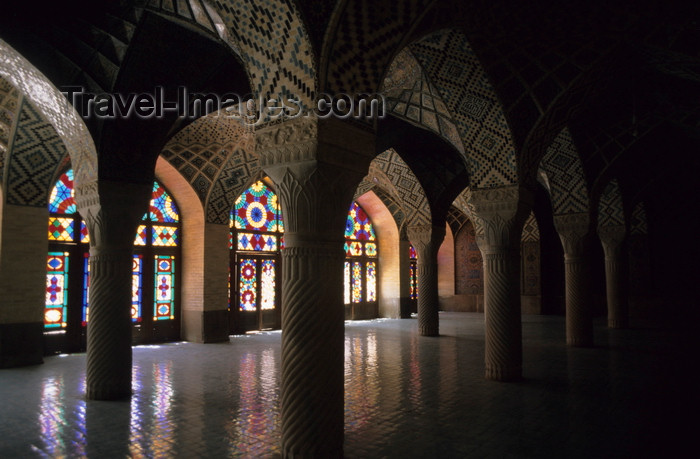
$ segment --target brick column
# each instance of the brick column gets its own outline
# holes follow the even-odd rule
[[[148,206],[152,185],[122,183],[99,181],[79,185],[76,190],[78,209],[85,221],[90,235],[90,315],[87,331],[87,363],[86,398],[97,400],[112,400],[131,395],[132,352],[131,342],[132,257],[134,236],[138,225]]]
[[[418,322],[420,334],[424,336],[439,336],[438,271],[438,262],[437,258],[440,245],[445,235],[445,227],[438,227],[430,225],[416,225],[407,227],[407,234],[416,251],[417,257],[417,277],[419,295],[418,300]]]
[[[256,145],[264,169],[276,184],[285,218],[285,247],[282,251],[282,362],[281,395],[282,449],[284,457],[343,458],[344,422],[344,318],[343,291],[344,229],[348,209],[357,185],[366,173],[373,153],[373,136],[367,132],[344,125],[336,120],[297,119],[285,123],[260,129],[256,134]]]
[[[522,339],[520,293],[520,262],[519,255],[522,227],[532,205],[532,196],[528,191],[515,186],[472,190],[469,197],[477,221],[477,239],[484,258],[484,300],[486,336],[485,351],[486,379],[509,381],[522,379]]]
[[[610,226],[599,226],[598,233],[604,250],[605,258],[606,290],[608,313],[608,328],[627,328],[629,324],[629,313],[627,293],[627,255],[624,244],[626,229],[624,225],[612,225]]]
[[[554,216],[554,223],[561,240],[564,249],[565,265],[566,324],[566,339],[568,345],[576,347],[588,347],[593,345],[593,329],[590,311],[592,299],[591,295],[589,269],[590,227],[589,217],[587,213],[574,213]]]

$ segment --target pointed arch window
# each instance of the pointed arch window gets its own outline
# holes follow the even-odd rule
[[[409,276],[410,274],[409,284],[410,288],[409,293],[409,297],[411,301],[416,301],[418,297],[417,268],[417,254],[415,249],[412,244],[409,244]]]
[[[358,203],[353,202],[350,207],[346,221],[345,238],[345,244],[346,260],[344,266],[344,303],[351,306],[346,312],[347,318],[358,318],[358,313],[353,311],[366,304],[376,304],[377,298],[377,261],[378,253],[376,235],[372,224],[368,216]]]
[[[134,338],[136,342],[165,341],[179,338],[178,304],[180,240],[180,216],[177,206],[171,196],[160,183],[154,181],[149,209],[135,235],[132,271],[132,321],[135,325]],[[44,327],[47,332],[64,332],[67,336],[62,343],[54,343],[59,349],[85,349],[85,327],[89,320],[89,296],[90,280],[89,257],[89,236],[87,227],[77,211],[73,181],[73,170],[69,169],[59,177],[50,194],[48,207],[49,213],[48,229],[49,251],[47,258],[47,276]]]
[[[230,273],[233,273],[235,281],[228,280],[230,293],[229,308],[231,313],[230,329],[231,333],[240,333],[259,329],[280,328],[279,290],[277,280],[280,268],[280,250],[283,246],[284,224],[277,196],[269,185],[269,179],[263,179],[255,182],[238,197],[230,214]]]

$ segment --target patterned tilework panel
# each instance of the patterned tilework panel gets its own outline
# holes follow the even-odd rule
[[[11,148],[11,141],[16,123],[20,96],[19,91],[15,88],[6,80],[0,77],[0,186],[4,181],[4,174],[6,159]]]
[[[218,0],[211,2],[239,47],[251,80],[251,85],[256,94],[277,98],[294,98],[309,107],[315,96],[315,65],[313,51],[306,32],[293,0]]]
[[[388,96],[387,100],[390,112],[395,116],[430,130],[443,137],[455,147],[464,157],[466,152],[458,131],[452,120],[445,104],[441,99],[438,91],[422,78],[416,81],[411,89],[405,89],[395,96]]]
[[[421,185],[412,171],[395,150],[389,149],[376,157],[376,158],[371,162],[389,178],[399,197],[402,205],[407,215],[406,221],[408,225],[428,224],[432,221],[430,207],[424,191]]]
[[[521,242],[534,242],[540,240],[540,234],[538,225],[534,214],[531,210],[530,214],[525,222],[522,232],[521,238]]]
[[[453,234],[457,234],[461,229],[469,220],[466,214],[458,208],[453,205],[448,210],[446,219],[448,223]]]
[[[0,75],[7,78],[10,83],[21,91],[22,95],[28,98],[37,109],[52,125],[60,138],[65,142],[66,148],[71,155],[75,167],[76,181],[80,183],[95,180],[97,176],[97,156],[94,143],[84,123],[64,96],[48,80],[44,75],[6,43],[0,39]]]
[[[472,186],[479,188],[517,183],[517,176],[514,144],[501,106],[492,87],[477,58],[463,34],[450,30],[442,30],[434,33],[411,45],[410,50],[416,58],[432,83],[438,90],[451,113],[469,159]]]
[[[648,234],[648,230],[647,219],[645,208],[643,202],[638,202],[635,206],[632,212],[630,226],[630,235],[644,235]]]
[[[579,155],[574,145],[569,131],[566,127],[558,135],[547,150],[540,164],[539,172],[545,174],[555,214],[563,214],[588,212],[588,193],[586,185],[586,180]]]
[[[468,283],[468,278],[469,272],[467,264],[468,256],[468,232],[465,227],[465,231],[459,231],[454,233],[454,247],[455,269],[455,294],[469,294]],[[448,224],[449,222],[449,213],[448,215]]]
[[[539,241],[528,241],[521,244],[521,261],[522,265],[521,272],[522,277],[521,282],[521,291],[523,295],[541,295],[541,254]]]
[[[62,161],[67,154],[65,145],[51,124],[42,118],[36,109],[25,99],[21,104],[18,122],[13,142],[13,148],[9,158],[6,185],[6,202],[11,204],[40,207],[46,207],[49,192],[57,165]]]
[[[331,17],[337,2],[330,0],[325,1],[311,0],[295,0],[305,19],[305,23],[310,36],[318,55],[320,55],[320,51],[324,36],[326,30],[331,21]]]
[[[400,94],[404,90],[413,88],[416,82],[424,79],[424,75],[420,66],[408,49],[404,47],[394,58],[389,67],[386,75],[381,85],[380,92],[386,96],[395,97]]]
[[[367,176],[360,182],[353,198],[355,200],[364,193],[372,190],[387,207],[393,216],[399,231],[405,230],[404,224],[406,220],[406,213],[403,208],[399,194],[391,181],[375,162],[372,162]]]
[[[327,72],[327,87],[322,89],[332,93],[345,92],[375,92],[380,86],[382,77],[391,60],[397,47],[415,22],[430,4],[431,0],[411,0],[396,2],[369,0],[349,0],[346,4],[334,36],[330,38],[333,44],[329,57]]]
[[[207,222],[225,224],[229,222],[229,213],[233,207],[236,199],[250,183],[250,178],[256,175],[260,170],[258,158],[252,152],[251,148],[248,147],[244,148],[238,148],[232,152],[216,180],[213,184],[206,206],[206,216]]]
[[[600,199],[599,206],[599,213],[598,226],[602,227],[625,224],[623,204],[621,192],[617,180],[613,179],[606,187]]]
[[[173,165],[193,187],[203,204],[205,204],[214,183],[232,154],[238,149],[250,148],[252,135],[238,121],[224,117],[218,117],[214,114],[198,119],[174,136],[160,154]]]

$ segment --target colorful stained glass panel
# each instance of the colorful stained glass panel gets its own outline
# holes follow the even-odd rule
[[[344,245],[347,257],[348,256],[361,256],[362,254],[362,243],[360,242],[354,241],[347,241]]]
[[[77,207],[74,196],[73,171],[71,168],[59,178],[54,187],[49,198],[49,203],[48,208],[50,213],[63,214],[73,214],[77,211]]]
[[[350,208],[346,222],[345,238],[349,239],[363,241],[374,241],[376,238],[373,227],[369,218],[362,208],[355,202],[353,202]]]
[[[84,221],[81,221],[80,236],[80,242],[83,243],[89,243],[89,236],[87,227]]]
[[[257,283],[256,264],[254,259],[242,259],[239,264],[240,271],[239,282],[239,296],[240,310],[245,311],[255,311],[257,304]]]
[[[132,261],[132,297],[131,312],[132,322],[142,322],[142,299],[143,277],[143,262],[142,255],[134,253]]]
[[[137,233],[135,238],[134,245],[141,246],[145,246],[147,241],[147,229],[146,225],[140,225],[137,230]]]
[[[346,261],[344,264],[344,304],[349,304],[350,302],[350,262]]]
[[[376,263],[372,261],[366,262],[366,301],[371,302],[376,301]]]
[[[279,213],[279,208],[276,194],[266,186],[262,181],[257,181],[236,200],[234,209],[231,216],[233,225],[236,229],[241,229],[251,231],[266,231],[273,232],[278,230],[278,223],[277,216]]]
[[[365,245],[365,254],[369,257],[376,257],[377,255],[377,244],[373,242],[366,242]]]
[[[414,247],[410,244],[409,245],[409,258],[412,260],[416,260],[417,258],[417,254]]]
[[[237,236],[238,241],[237,248],[238,250],[249,251],[265,251],[269,252],[278,250],[277,241],[277,237],[273,235],[269,235],[256,233],[238,233]]]
[[[179,230],[177,227],[165,226],[152,226],[152,246],[170,247],[174,247],[178,246],[179,242]]]
[[[155,255],[155,262],[154,316],[154,320],[163,320],[174,319],[175,281],[175,256],[163,255]]]
[[[261,284],[261,297],[260,301],[262,310],[272,310],[275,306],[275,288],[276,284],[275,275],[275,260],[263,260],[261,263],[261,276],[260,280]]]
[[[48,239],[55,241],[65,241],[72,242],[74,239],[74,219],[70,217],[66,218],[62,217],[49,217],[48,226]]]
[[[148,216],[144,216],[144,220],[148,217],[152,222],[167,223],[175,223],[179,222],[179,212],[172,198],[162,186],[154,181]]]
[[[417,271],[415,263],[411,263],[409,267],[410,277],[410,291],[409,293],[410,299],[414,300],[417,299]]]
[[[90,277],[89,254],[85,252],[83,260],[83,293],[82,316],[82,325],[85,326],[87,325],[89,317],[89,297]]]
[[[358,262],[352,262],[352,303],[358,303],[362,301],[362,263]]]
[[[47,258],[46,291],[45,300],[44,325],[46,330],[65,328],[66,326],[68,295],[67,289],[68,285],[69,252],[49,252]]]

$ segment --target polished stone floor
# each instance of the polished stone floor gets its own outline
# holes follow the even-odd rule
[[[596,322],[594,349],[568,349],[564,344],[564,322],[562,317],[523,316],[524,381],[517,383],[501,383],[484,380],[484,318],[482,314],[440,313],[441,337],[419,337],[415,319],[347,322],[345,342],[345,455],[350,458],[582,458],[697,457],[699,446],[694,443],[699,423],[696,390],[697,357],[688,354],[684,335],[657,329],[607,330],[602,322]],[[33,457],[114,457],[181,458],[273,457],[279,454],[279,401],[280,331],[232,337],[228,343],[206,345],[183,343],[134,347],[133,398],[122,402],[84,401],[85,354],[50,356],[39,366],[0,371],[0,458]]]

